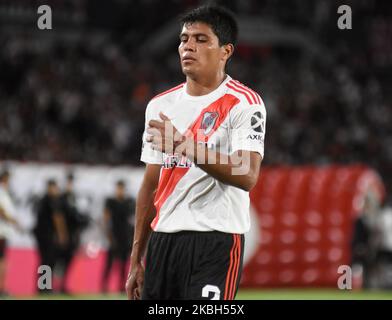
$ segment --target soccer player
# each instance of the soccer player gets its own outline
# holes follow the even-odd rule
[[[234,51],[238,29],[235,19],[229,11],[217,6],[203,6],[186,13],[181,20],[179,54],[182,70],[186,78],[186,82],[156,96],[149,103],[146,110],[146,119],[141,160],[146,163],[144,178],[138,195],[136,207],[136,222],[130,270],[126,285],[128,299],[221,299],[230,300],[235,298],[241,275],[244,245],[244,233],[250,229],[249,206],[249,192],[257,183],[261,163],[264,153],[264,139],[266,112],[259,94],[227,75],[224,68]],[[144,270],[143,257],[147,248],[146,262]]]

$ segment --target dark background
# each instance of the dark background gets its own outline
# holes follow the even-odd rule
[[[179,65],[177,51],[179,30],[178,15],[184,11],[207,1],[173,1],[142,0],[128,1],[56,0],[50,1],[0,0],[0,160],[11,160],[119,165],[117,164],[143,165],[139,161],[146,103],[156,94],[184,81]],[[228,73],[258,92],[264,100],[267,111],[267,127],[264,163],[270,165],[297,164],[364,163],[376,169],[382,177],[390,194],[392,186],[392,13],[390,1],[357,0],[353,1],[271,0],[251,1],[221,1],[238,15],[241,31],[234,58],[229,64]],[[37,7],[42,4],[51,5],[53,30],[39,30],[37,26]],[[337,9],[342,3],[352,7],[352,30],[340,30],[337,26],[338,14]]]

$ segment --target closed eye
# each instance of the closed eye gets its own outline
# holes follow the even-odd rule
[[[182,36],[180,36],[180,42],[186,42],[188,39],[188,37]]]
[[[200,35],[196,37],[196,41],[199,42],[207,42],[208,38],[207,37],[203,35]]]
[[[196,42],[200,43],[204,43],[208,41],[208,37],[207,37],[203,34],[199,35],[195,35],[195,37],[194,35]],[[180,42],[184,43],[188,41],[189,39],[189,37],[185,35],[180,35]]]

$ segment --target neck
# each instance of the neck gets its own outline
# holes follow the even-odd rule
[[[187,88],[187,93],[192,96],[199,96],[208,94],[213,91],[220,86],[221,83],[225,80],[227,76],[224,71],[223,71],[216,73],[213,77],[209,77],[204,79],[199,79],[195,77],[187,76],[186,80]]]

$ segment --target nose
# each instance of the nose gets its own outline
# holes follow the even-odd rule
[[[183,47],[184,51],[189,51],[194,52],[195,50],[195,41],[191,38],[189,39],[185,42]]]

